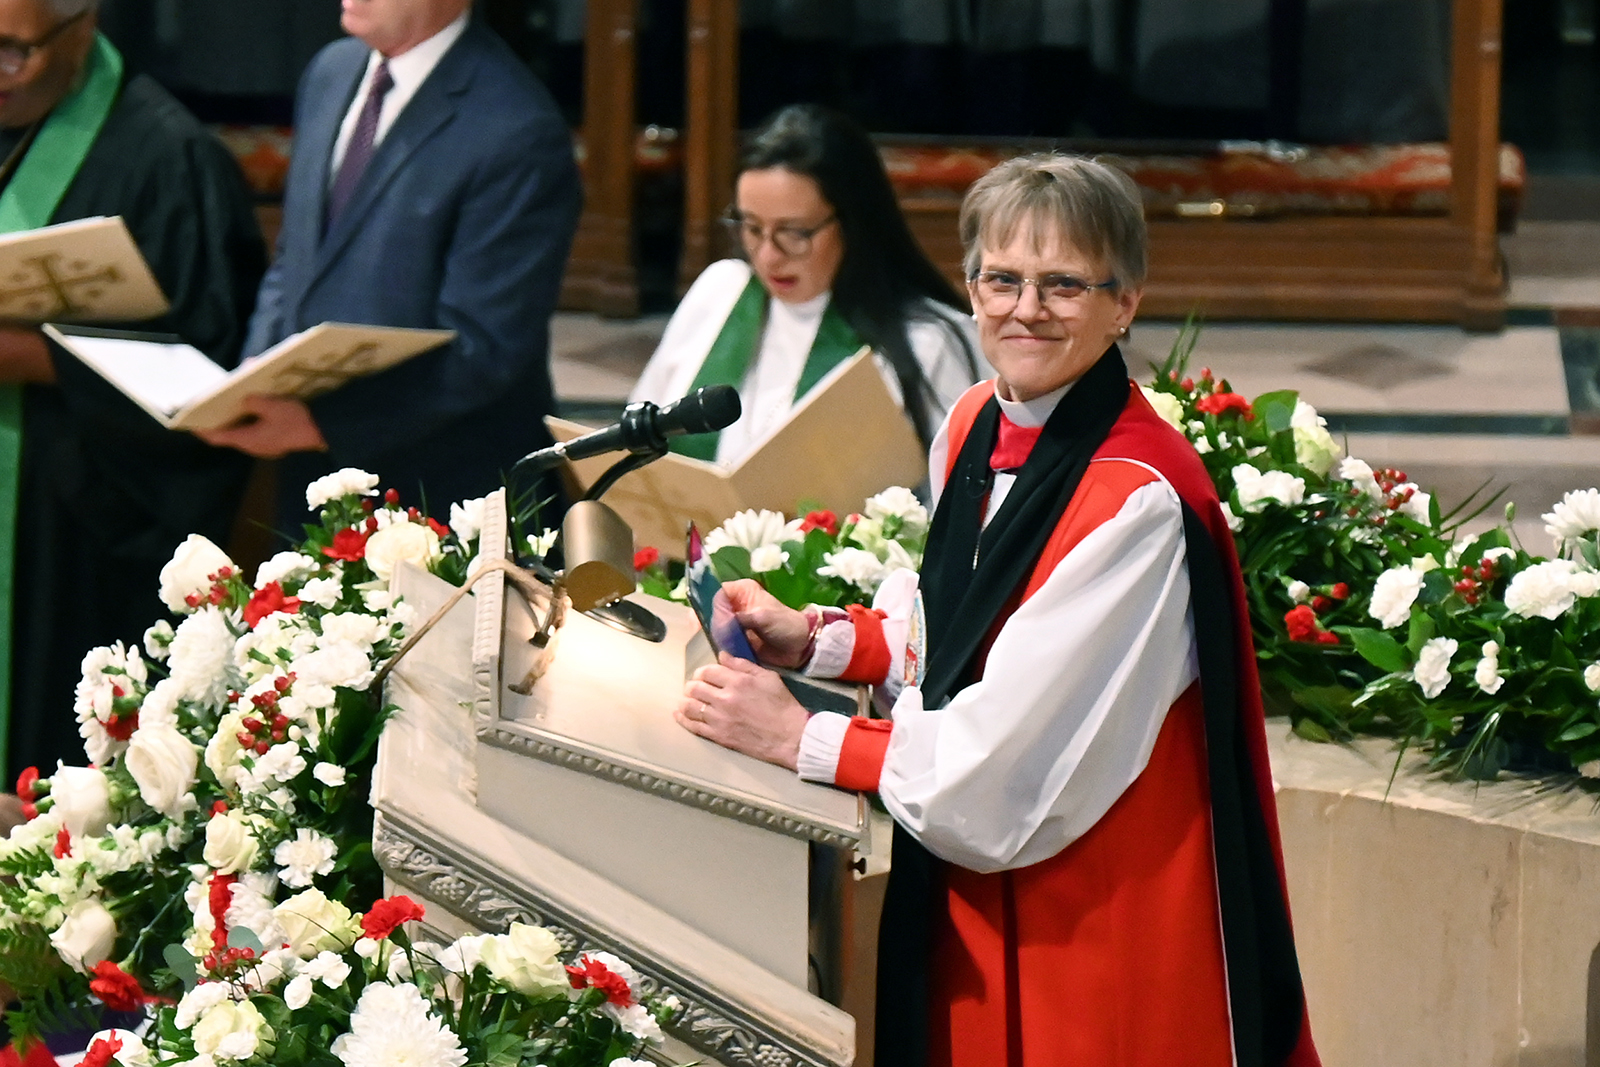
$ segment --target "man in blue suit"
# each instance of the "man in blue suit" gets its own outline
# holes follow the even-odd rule
[[[547,92],[491,30],[469,18],[471,0],[343,0],[343,26],[353,37],[333,43],[315,57],[301,80],[296,107],[296,136],[276,260],[264,279],[244,350],[247,357],[323,320],[457,331],[454,343],[306,403],[290,397],[253,397],[244,420],[202,437],[260,458],[280,458],[278,522],[292,530],[307,516],[302,489],[313,478],[348,465],[370,470],[407,499],[442,515],[450,502],[491,492],[516,458],[551,441],[542,421],[553,405],[547,334],[582,199],[569,132]]]

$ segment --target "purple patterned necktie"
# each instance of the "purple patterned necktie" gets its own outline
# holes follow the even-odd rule
[[[329,194],[326,218],[327,227],[331,227],[351,198],[363,173],[372,158],[384,98],[393,85],[386,59],[381,59],[375,71],[365,100]]]

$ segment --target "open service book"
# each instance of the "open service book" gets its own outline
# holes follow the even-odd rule
[[[829,509],[842,516],[860,509],[866,498],[892,485],[917,486],[926,475],[926,459],[913,429],[889,391],[870,352],[866,347],[825,376],[792,411],[790,416],[738,465],[730,467],[672,453],[622,478],[603,498],[633,528],[636,545],[651,545],[676,558],[683,552],[686,530],[691,520],[704,532],[715,528],[738,511],[751,508],[793,513],[798,505]],[[621,454],[585,459],[569,465],[581,488],[587,489]],[[593,428],[551,416],[546,421],[558,441],[568,441]]]
[[[167,312],[169,304],[121,217],[94,217],[0,236],[0,320],[34,323],[50,321],[138,321],[157,317]]]
[[[170,429],[193,431],[223,427],[239,418],[244,398],[258,394],[311,398],[332,390],[351,379],[381,371],[452,340],[455,331],[413,329],[337,323],[323,323],[288,338],[229,372],[174,335],[128,333],[91,327],[45,324],[44,332]]]

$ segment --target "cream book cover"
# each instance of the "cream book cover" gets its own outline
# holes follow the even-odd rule
[[[0,320],[40,323],[48,321],[139,321],[158,317],[168,310],[169,304],[121,217],[94,217],[0,236]]]
[[[792,514],[800,503],[832,510],[841,516],[859,510],[866,498],[891,485],[917,486],[926,475],[926,458],[910,424],[886,386],[869,349],[865,348],[824,377],[793,410],[792,415],[737,466],[729,467],[672,453],[622,478],[603,498],[634,529],[635,545],[655,547],[670,557],[682,558],[689,521],[707,533],[740,509],[765,509]],[[622,454],[615,454],[569,464],[580,488],[587,489]],[[552,416],[546,420],[557,441],[569,441],[593,428]]]
[[[47,323],[43,332],[144,408],[163,425],[174,430],[205,430],[227,425],[239,417],[243,400],[250,395],[283,395],[309,399],[336,388],[352,379],[381,371],[452,340],[455,331],[413,329],[324,322],[289,338],[230,372],[217,365],[198,350],[171,335],[139,334]]]

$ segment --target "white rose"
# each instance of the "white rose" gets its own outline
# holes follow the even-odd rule
[[[130,772],[139,788],[141,797],[152,809],[172,818],[177,816],[195,781],[198,757],[194,744],[172,727],[146,723],[136,730],[123,759],[123,764]]]
[[[259,566],[255,577],[254,588],[261,589],[270,583],[307,578],[320,570],[320,563],[310,556],[292,550],[277,553]]]
[[[62,923],[50,936],[50,942],[63,961],[79,973],[88,973],[98,964],[109,958],[115,943],[117,929],[115,919],[105,907],[93,900],[82,900],[71,907]]]
[[[101,836],[111,819],[109,781],[104,773],[98,769],[60,766],[50,778],[50,795],[53,802],[52,810],[61,820],[74,840],[87,836]]]
[[[161,570],[159,576],[159,597],[172,612],[181,613],[193,610],[184,598],[195,595],[204,600],[213,583],[210,576],[225,568],[235,568],[232,561],[218,546],[199,534],[190,534],[177,549],[173,557]]]
[[[486,496],[474,499],[451,504],[449,523],[451,529],[464,544],[480,537],[484,521],[484,517],[487,500]]]
[[[542,997],[564,993],[570,986],[568,976],[559,959],[560,943],[546,928],[513,922],[506,934],[485,939],[481,944],[480,957],[483,964],[494,978],[506,986],[531,997]]]
[[[1141,385],[1141,391],[1147,401],[1159,416],[1181,432],[1185,430],[1182,404],[1177,398],[1168,393],[1156,391]]]
[[[1369,608],[1369,614],[1378,621],[1383,629],[1390,629],[1409,620],[1411,608],[1423,587],[1423,575],[1408,565],[1390,569],[1380,574],[1375,583]]]
[[[1449,664],[1458,647],[1456,640],[1446,638],[1433,638],[1423,645],[1418,655],[1413,677],[1427,699],[1437,697],[1450,681]]]
[[[788,558],[788,553],[782,550],[777,544],[767,544],[754,549],[750,554],[750,567],[753,572],[759,574],[779,570]]]
[[[206,825],[203,858],[207,864],[221,874],[233,874],[250,868],[255,862],[259,849],[259,844],[244,816],[236,811],[227,811],[212,816]]]
[[[349,495],[374,496],[379,479],[376,475],[354,468],[344,468],[313,481],[307,486],[306,495],[308,509],[316,511],[326,504]]]
[[[247,1059],[255,1054],[260,1041],[274,1036],[260,1012],[248,1001],[237,1002],[226,1000],[210,1007],[193,1027],[191,1035],[196,1053],[238,1060]]]
[[[1286,506],[1297,505],[1304,501],[1305,481],[1284,471],[1272,471],[1262,472],[1247,463],[1234,466],[1231,472],[1242,509],[1248,513],[1260,512],[1270,501]]]
[[[1515,574],[1508,585],[1505,594],[1505,601],[1508,611],[1524,617],[1538,616],[1553,621],[1573,606],[1576,596],[1572,580],[1577,568],[1573,561],[1560,559],[1537,563]]]
[[[325,951],[345,951],[360,937],[360,930],[350,911],[342,905],[327,898],[319,889],[307,889],[274,908],[274,917],[282,928],[288,944],[301,959],[310,959]]]
[[[1474,681],[1483,692],[1490,695],[1497,693],[1504,683],[1504,678],[1499,672],[1498,662],[1499,646],[1496,641],[1488,641],[1482,647],[1482,657],[1475,668]]]
[[[244,750],[237,737],[243,730],[244,711],[233,711],[223,715],[205,749],[204,760],[207,767],[218,781],[227,789],[235,788],[241,767],[240,760]]]
[[[365,561],[377,577],[385,581],[390,580],[396,565],[402,561],[407,561],[424,568],[439,560],[442,554],[439,538],[429,526],[419,523],[406,522],[394,524],[371,535],[366,542]]]

